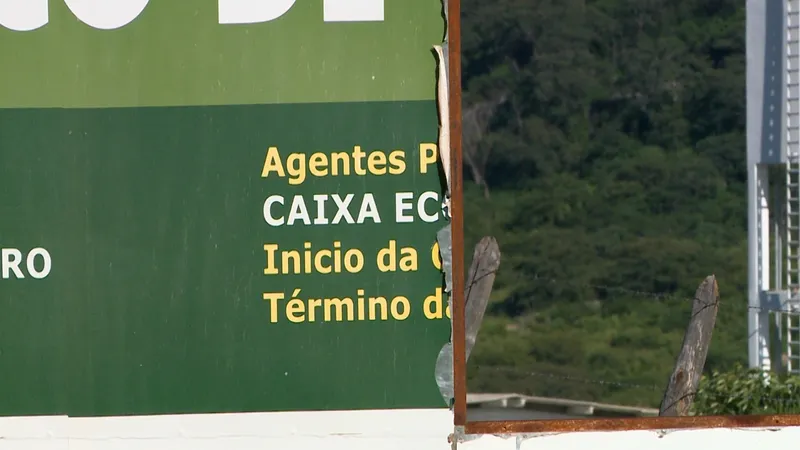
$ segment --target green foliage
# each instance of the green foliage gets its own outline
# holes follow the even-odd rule
[[[731,0],[591,0],[493,1],[463,0],[463,24],[466,244],[470,250],[482,235],[495,235],[503,252],[490,310],[467,369],[470,391],[517,392],[652,406],[658,406],[687,327],[694,290],[708,274],[717,275],[722,300],[706,368],[725,371],[746,358],[746,313],[745,78],[744,3]]]
[[[738,365],[733,369],[727,372],[714,371],[702,379],[692,407],[694,415],[744,415],[767,414],[800,414],[800,377],[779,377],[771,373],[762,373],[757,370],[749,370]]]

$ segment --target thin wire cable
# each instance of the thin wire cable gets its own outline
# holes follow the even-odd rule
[[[559,287],[586,288],[605,291],[609,293],[614,292],[642,298],[647,298],[664,302],[669,301],[690,302],[694,301],[694,297],[666,291],[660,292],[655,292],[610,285],[592,283],[578,282],[572,279],[558,279],[550,277],[544,277],[538,274],[534,274],[534,276],[527,279],[527,283],[546,284],[558,285]],[[743,309],[767,312],[788,312],[784,309],[779,308],[759,307],[745,304],[737,306]],[[504,299],[513,301],[525,298],[536,297],[539,295],[533,294],[514,294]],[[730,303],[723,298],[719,302],[721,306]],[[800,310],[796,313],[800,316]]]

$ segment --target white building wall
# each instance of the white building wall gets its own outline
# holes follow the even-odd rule
[[[451,413],[447,410],[402,410],[395,411],[321,412],[185,415],[97,418],[41,417],[0,419],[0,450],[243,450],[247,449],[272,450],[449,450],[448,436],[453,430]],[[612,450],[684,450],[690,448],[766,448],[800,440],[800,427],[777,429],[721,429],[665,432],[651,431],[552,434],[525,438],[484,436],[458,445],[459,450],[559,450],[571,449]]]

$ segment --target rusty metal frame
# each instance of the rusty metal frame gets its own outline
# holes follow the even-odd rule
[[[751,416],[709,416],[675,417],[620,418],[598,419],[541,420],[502,421],[480,422],[465,422],[465,434],[489,434],[496,435],[520,433],[559,432],[623,431],[642,430],[695,429],[730,428],[770,428],[800,425],[800,415],[765,415]]]
[[[465,308],[464,294],[465,288],[463,212],[462,110],[461,70],[461,19],[460,0],[450,0],[445,2],[446,7],[448,46],[448,78],[451,174],[451,189],[452,281],[452,303],[454,402],[453,408],[456,427],[466,425],[466,379]]]
[[[451,176],[452,290],[453,365],[454,399],[453,410],[455,427],[464,434],[503,434],[549,432],[569,432],[728,428],[769,428],[791,426],[800,426],[800,415],[719,416],[623,418],[595,419],[495,421],[468,422],[466,401],[465,302],[465,281],[463,199],[461,54],[461,27],[460,0],[450,0],[445,3],[447,7],[449,91]]]

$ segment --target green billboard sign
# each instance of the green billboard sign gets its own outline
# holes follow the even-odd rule
[[[436,60],[431,47],[442,41],[444,26],[439,0],[406,0],[402,2],[321,0],[248,1],[126,0],[117,9],[97,10],[80,0],[25,1],[0,5],[0,119],[0,416],[62,414],[77,416],[348,409],[446,408],[434,378],[436,358],[451,330],[435,233],[445,225],[437,152]]]

